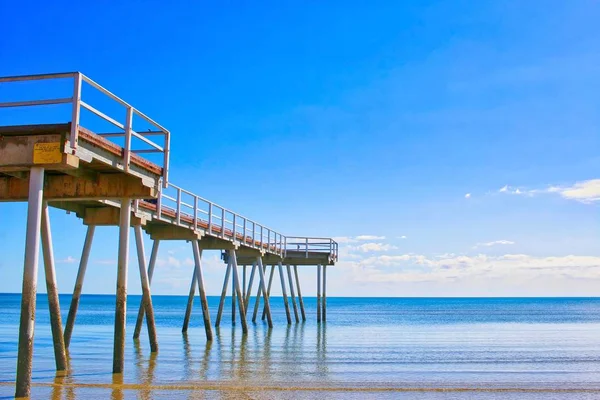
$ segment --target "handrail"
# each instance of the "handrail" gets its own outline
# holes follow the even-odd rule
[[[73,88],[71,97],[4,102],[0,102],[0,108],[37,106],[61,104],[72,104],[71,117],[71,129],[67,150],[76,151],[78,143],[80,114],[83,107],[87,110],[124,131],[125,132],[113,135],[101,135],[106,137],[115,136],[125,136],[125,143],[123,157],[123,164],[126,172],[130,169],[131,153],[145,153],[158,152],[163,153],[162,178],[162,186],[166,188],[168,184],[170,141],[170,132],[161,125],[88,77],[79,72],[68,72],[64,73],[38,74],[0,77],[0,83],[7,83],[40,80],[49,80],[73,78]],[[83,81],[126,108],[124,123],[104,113],[82,99],[81,91]],[[139,116],[159,131],[137,132],[133,130],[133,115]],[[135,150],[131,148],[131,142],[134,137],[153,148],[154,150],[139,149]],[[164,136],[164,146],[158,145],[147,137],[159,135]]]
[[[328,253],[333,261],[338,261],[338,243],[334,240],[330,238],[314,237],[286,237],[285,248],[286,252],[291,251],[304,253],[306,258],[308,258],[310,253]]]
[[[163,219],[163,214],[174,213],[174,217],[169,216],[177,225],[184,226],[197,230],[199,225],[205,227],[206,232],[210,235],[242,242],[247,246],[265,250],[269,252],[284,255],[285,251],[285,236],[278,232],[230,210],[216,203],[210,201],[178,186],[171,183],[168,189],[159,189],[159,193],[156,210],[153,215],[159,219]],[[167,194],[166,190],[176,192]],[[201,218],[200,214],[204,215],[207,219]]]
[[[123,164],[126,172],[130,169],[131,153],[163,152],[163,171],[154,216],[159,219],[163,219],[163,214],[171,215],[174,211],[174,220],[177,225],[186,225],[195,231],[201,226],[211,235],[234,241],[242,240],[245,245],[278,254],[284,257],[288,251],[303,252],[307,258],[312,252],[327,253],[332,260],[338,261],[338,244],[333,239],[313,237],[287,237],[278,232],[169,182],[170,131],[137,109],[80,72],[58,73],[0,77],[0,83],[27,81],[61,79],[73,78],[72,96],[59,98],[0,102],[0,108],[40,106],[59,104],[71,104],[71,130],[66,150],[76,151],[79,133],[79,122],[82,107],[124,131],[98,134],[105,138],[124,137]],[[126,108],[124,122],[106,114],[82,99],[82,83],[86,83]],[[158,130],[145,132],[138,132],[133,129],[133,115],[141,117]],[[153,149],[133,149],[131,144],[133,137],[150,146]],[[157,136],[164,136],[164,145],[160,146],[148,137]],[[164,192],[168,189],[176,191],[172,196]],[[135,209],[138,210],[139,202],[135,200]],[[207,220],[200,218],[201,213]],[[168,206],[169,201],[174,208]]]

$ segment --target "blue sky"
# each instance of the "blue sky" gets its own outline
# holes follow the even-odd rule
[[[444,296],[449,295],[597,295],[600,278],[599,218],[600,178],[598,90],[600,83],[600,3],[591,0],[573,1],[520,1],[325,2],[231,3],[216,5],[152,2],[53,3],[51,10],[44,4],[10,2],[0,5],[0,14],[14,16],[0,25],[0,75],[80,70],[172,131],[171,181],[289,235],[333,236],[341,239],[342,260],[329,274],[330,295]],[[0,291],[19,292],[21,283],[26,204],[0,205]],[[52,210],[59,290],[71,292],[86,230],[74,215]],[[186,294],[192,270],[189,244],[164,242],[153,288],[157,294]],[[113,294],[116,280],[116,228],[98,228],[84,292]],[[208,294],[218,294],[224,270],[215,252],[205,252]],[[131,250],[130,293],[140,293],[135,252]],[[313,269],[301,271],[307,296],[315,292]],[[7,111],[0,111],[0,122],[12,120]]]

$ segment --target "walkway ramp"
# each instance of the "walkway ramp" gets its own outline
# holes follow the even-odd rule
[[[303,321],[305,317],[297,271],[299,265],[317,265],[317,322],[326,321],[326,266],[335,264],[338,258],[338,244],[331,239],[286,236],[266,226],[203,198],[170,182],[169,169],[171,132],[80,72],[0,77],[0,198],[0,202],[28,202],[27,222],[16,384],[16,397],[28,397],[30,392],[37,285],[38,257],[41,242],[57,371],[68,369],[66,352],[73,328],[94,231],[97,226],[119,226],[113,362],[113,373],[123,373],[124,359],[130,226],[134,228],[142,295],[134,337],[139,337],[142,320],[146,317],[151,352],[158,351],[150,286],[160,240],[185,240],[191,242],[194,259],[194,268],[183,330],[187,329],[197,285],[201,301],[207,340],[213,339],[208,304],[202,274],[202,249],[223,250],[227,265],[216,325],[220,322],[230,273],[232,277],[232,305],[238,297],[239,314],[244,335],[248,330],[246,316],[254,273],[258,270],[259,282],[253,319],[257,316],[261,294],[264,302],[264,315],[272,328],[269,298],[274,272],[278,266],[288,323],[293,323],[286,295],[286,285],[290,290],[296,322],[299,322],[292,277],[292,265]],[[48,207],[54,207],[75,213],[88,228],[65,329],[63,334]],[[69,94],[58,97],[41,96],[38,90],[13,90],[12,85],[68,81]],[[145,257],[143,229],[151,236],[153,247],[148,265]],[[246,287],[245,267],[242,279],[238,277],[238,265],[253,265],[250,281]],[[16,121],[17,110],[36,110],[25,123]],[[43,112],[48,107],[66,107],[67,115]],[[266,265],[272,265],[268,287],[265,280]],[[52,120],[39,122],[37,117],[49,115]],[[283,270],[286,264],[288,285]],[[33,93],[37,98],[26,98]],[[100,127],[109,125],[109,131]]]

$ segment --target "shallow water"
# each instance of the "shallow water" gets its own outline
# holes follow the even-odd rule
[[[108,398],[120,399],[215,398],[285,399],[289,398],[398,399],[594,399],[600,397],[600,299],[396,299],[328,298],[328,323],[319,325],[315,322],[316,299],[305,298],[308,322],[287,326],[281,298],[273,298],[274,329],[269,331],[264,323],[249,324],[249,335],[242,335],[240,320],[232,329],[230,305],[226,305],[221,328],[215,332],[215,341],[206,343],[200,306],[197,300],[187,336],[180,333],[187,298],[183,296],[157,296],[153,298],[159,341],[159,353],[150,354],[145,327],[139,342],[131,339],[140,297],[130,296],[128,306],[128,336],[124,375],[112,375],[114,296],[83,296],[70,348],[70,374],[56,377],[46,299],[39,295],[35,338],[32,394],[33,398]],[[14,394],[14,384],[20,299],[18,295],[0,295],[0,399]],[[211,319],[214,323],[218,298],[210,297]],[[70,296],[61,296],[62,311],[68,310]]]

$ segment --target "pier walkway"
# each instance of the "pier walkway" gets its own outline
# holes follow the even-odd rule
[[[317,322],[326,321],[326,267],[335,264],[338,258],[338,245],[333,239],[288,236],[199,196],[170,182],[169,171],[171,132],[120,98],[79,72],[52,74],[0,77],[1,90],[0,110],[46,110],[50,107],[66,108],[68,115],[63,118],[51,113],[53,120],[38,124],[38,114],[32,112],[30,123],[3,123],[13,118],[0,113],[0,202],[28,202],[27,222],[16,384],[16,397],[28,396],[30,392],[39,245],[41,241],[57,370],[67,370],[66,350],[70,343],[95,229],[100,226],[119,226],[119,233],[113,362],[113,373],[122,373],[125,342],[126,296],[130,226],[134,231],[143,296],[133,337],[138,338],[145,315],[152,353],[158,350],[150,285],[161,240],[182,240],[190,242],[195,262],[182,330],[187,331],[196,288],[200,296],[207,340],[212,340],[212,330],[202,271],[202,250],[221,250],[226,265],[221,297],[215,325],[219,326],[231,276],[233,308],[237,308],[243,332],[247,332],[247,317],[254,279],[259,275],[252,320],[256,321],[258,314],[272,327],[269,296],[277,269],[281,285],[288,323],[292,324],[292,314],[288,301],[288,287],[295,322],[306,319],[297,266],[317,266]],[[88,227],[66,325],[63,332],[54,263],[49,206],[76,214]],[[60,97],[22,98],[41,91],[28,89],[33,82],[67,82],[69,93]],[[99,106],[92,104],[99,95],[111,102],[111,112],[101,111]],[[144,231],[151,237],[153,244],[148,264],[144,247]],[[98,120],[118,131],[106,132],[99,130]],[[245,267],[252,266],[248,283]],[[244,266],[241,279],[237,266]],[[14,95],[14,99],[4,99],[5,94]],[[120,118],[115,117],[115,109],[119,109]],[[90,101],[81,93],[90,93]]]

